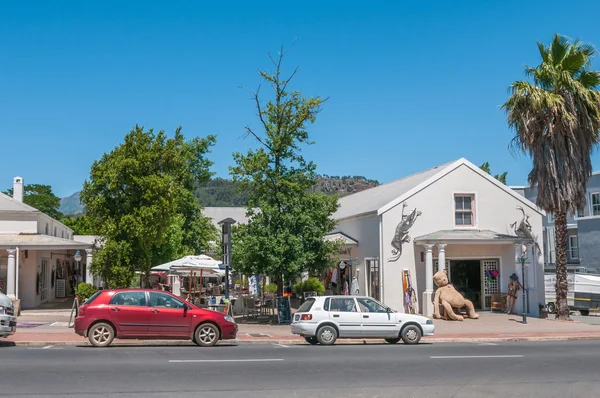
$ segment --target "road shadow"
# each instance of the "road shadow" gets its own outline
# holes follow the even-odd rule
[[[212,349],[234,347],[239,345],[231,343],[218,344],[212,347],[201,347],[194,344],[133,344],[124,344],[113,344],[107,347],[95,347],[89,344],[85,344],[75,345],[74,347],[80,348],[95,349],[107,349],[130,348],[142,348],[147,349],[179,347],[185,348],[204,349]]]
[[[16,343],[11,341],[0,341],[0,348],[9,347],[16,347]]]

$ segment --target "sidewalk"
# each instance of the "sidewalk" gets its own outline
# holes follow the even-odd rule
[[[545,319],[529,318],[526,325],[521,324],[521,317],[517,315],[497,314],[482,312],[477,320],[466,319],[462,322],[435,320],[436,330],[434,337],[424,337],[423,341],[428,343],[467,342],[533,341],[600,339],[600,325],[590,325],[577,322],[565,322]],[[18,329],[16,334],[5,340],[0,340],[0,346],[8,344],[25,345],[88,345],[87,339],[77,335],[68,325],[70,311],[37,311],[22,314],[18,319]],[[290,334],[289,325],[265,325],[239,324],[238,339],[231,343],[244,344],[300,344],[305,343],[304,338]],[[192,345],[191,341],[133,340],[115,340],[114,345]],[[382,343],[382,339],[340,340],[340,343],[357,343],[361,344]]]

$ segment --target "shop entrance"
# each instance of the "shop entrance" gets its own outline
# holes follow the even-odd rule
[[[449,266],[450,281],[458,292],[471,301],[476,309],[482,309],[482,304],[481,296],[482,290],[482,265],[480,260],[451,260]]]

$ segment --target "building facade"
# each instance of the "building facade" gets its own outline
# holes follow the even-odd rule
[[[600,237],[600,172],[594,172],[587,183],[587,202],[583,210],[575,214],[568,215],[567,222],[568,226],[567,245],[567,265],[569,270],[575,272],[600,274]],[[543,219],[544,267],[546,271],[553,272],[556,268],[556,246],[554,218],[552,214],[548,214]],[[511,188],[534,203],[537,197],[537,187],[516,186]]]
[[[414,310],[430,317],[433,312],[432,300],[435,288],[432,277],[437,270],[444,269],[448,271],[451,283],[480,310],[490,309],[492,295],[507,292],[510,276],[515,272],[523,282],[520,260],[524,256],[526,260],[525,283],[528,288],[528,313],[533,316],[539,315],[539,304],[544,304],[544,286],[542,240],[544,214],[530,201],[496,180],[465,159],[460,159],[395,181],[341,198],[340,208],[335,215],[338,225],[329,238],[345,239],[346,254],[342,254],[342,268],[352,267],[351,276],[357,278],[361,293],[380,299],[398,311]],[[414,295],[416,308],[408,308],[405,274],[409,276]],[[514,309],[521,313],[522,304],[520,296]],[[522,255],[523,245],[526,249]]]
[[[34,308],[44,303],[64,298],[72,293],[72,284],[83,280],[92,281],[92,277],[87,266],[92,260],[92,243],[76,241],[72,230],[65,225],[23,202],[23,191],[24,185],[22,177],[15,177],[13,184],[13,197],[0,193],[0,291],[16,301],[21,308]]]

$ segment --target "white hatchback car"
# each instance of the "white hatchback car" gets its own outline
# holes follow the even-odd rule
[[[418,315],[399,313],[370,297],[352,296],[321,296],[309,298],[301,306],[295,314],[291,326],[292,333],[303,336],[308,343],[312,344],[333,345],[338,338],[381,338],[393,345],[402,339],[405,344],[418,344],[422,336],[430,336],[434,334],[435,326],[431,319]]]
[[[14,334],[16,330],[17,319],[14,315],[14,307],[12,301],[4,294],[0,293],[0,337],[8,337]]]

